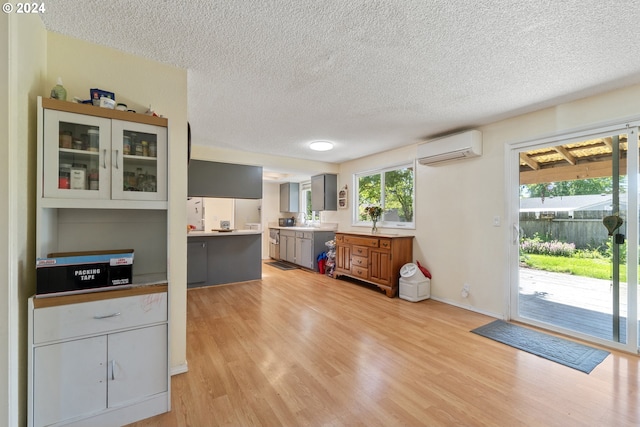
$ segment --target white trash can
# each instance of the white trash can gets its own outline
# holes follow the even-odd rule
[[[400,271],[399,288],[399,297],[405,300],[415,302],[430,298],[430,279],[425,277],[416,264],[408,263],[403,266]]]

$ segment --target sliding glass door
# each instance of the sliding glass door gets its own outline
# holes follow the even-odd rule
[[[512,145],[508,156],[511,193],[510,209],[513,225],[510,262],[510,315],[514,319],[624,349],[638,349],[637,293],[638,247],[637,180],[638,155],[637,128],[624,126]],[[635,171],[629,176],[627,170]]]

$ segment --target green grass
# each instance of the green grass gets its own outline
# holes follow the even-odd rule
[[[521,256],[521,260],[529,267],[547,271],[564,273],[593,278],[610,280],[612,275],[612,269],[610,260],[604,259],[592,259],[532,254],[526,254]],[[620,265],[620,282],[626,282],[626,265]]]

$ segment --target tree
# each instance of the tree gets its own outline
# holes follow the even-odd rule
[[[378,173],[359,177],[358,182],[358,187],[359,219],[362,221],[368,221],[368,217],[364,211],[365,206],[376,205],[383,207],[385,213],[394,209],[397,213],[400,221],[405,222],[409,222],[413,221],[414,175],[413,168],[405,168],[387,171],[382,174]],[[381,192],[384,184],[384,194]]]
[[[602,177],[600,178],[594,178],[546,183],[530,184],[521,186],[521,196],[526,197],[538,197],[542,198],[556,196],[584,195],[601,194],[612,194],[612,177]]]
[[[368,219],[364,209],[366,206],[373,205],[381,205],[381,174],[372,174],[374,175],[363,176],[359,177],[358,182],[358,207],[359,211],[358,213],[360,221],[367,221]]]
[[[414,179],[413,168],[407,168],[390,171],[385,173],[385,210],[397,209],[398,215],[401,222],[409,222],[413,221],[413,197]]]

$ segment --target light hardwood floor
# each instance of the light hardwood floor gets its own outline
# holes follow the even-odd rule
[[[379,290],[301,270],[283,271],[264,264],[262,281],[188,290],[187,356],[189,372],[172,377],[172,411],[131,425],[133,426],[412,426],[640,426],[639,360],[637,356],[614,351],[589,375],[473,334],[470,330],[495,319],[431,300],[413,303],[396,298],[389,299]]]

